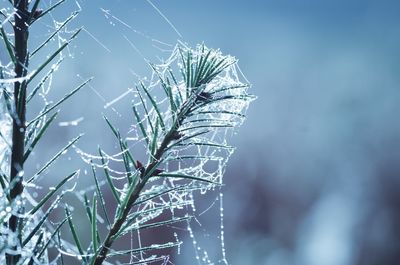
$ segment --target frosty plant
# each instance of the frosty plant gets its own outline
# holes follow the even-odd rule
[[[181,43],[174,48],[170,57],[159,65],[149,64],[153,73],[149,81],[137,83],[131,111],[132,132],[140,135],[134,143],[119,131],[108,118],[104,117],[121,150],[115,154],[110,154],[100,147],[95,155],[84,152],[75,145],[81,136],[76,137],[67,144],[36,172],[24,172],[24,163],[28,163],[32,151],[56,118],[59,106],[86,85],[89,79],[54,103],[47,103],[42,110],[27,122],[26,117],[30,101],[52,76],[63,59],[63,52],[80,31],[68,32],[65,27],[79,12],[72,13],[63,23],[56,23],[54,32],[37,47],[31,50],[28,45],[29,31],[36,22],[61,4],[62,0],[43,10],[39,8],[40,0],[9,0],[10,8],[2,8],[1,37],[10,60],[7,64],[1,64],[0,147],[1,170],[0,183],[0,220],[3,225],[0,229],[0,264],[63,264],[67,256],[85,264],[104,264],[116,261],[119,256],[128,256],[130,264],[167,263],[170,257],[161,251],[182,244],[176,233],[174,241],[147,245],[141,243],[141,232],[163,226],[170,230],[170,225],[184,225],[193,237],[193,232],[190,226],[192,218],[196,216],[194,194],[220,189],[226,162],[234,149],[227,144],[226,138],[243,122],[248,105],[253,97],[247,94],[248,85],[240,81],[237,72],[236,59],[202,45],[192,49]],[[63,187],[66,182],[78,175],[80,171],[72,171],[54,188],[37,201],[28,195],[30,191],[64,152],[71,147],[91,166],[94,179],[93,189],[76,190]],[[87,214],[90,233],[84,235],[75,227],[72,208],[62,197],[67,192],[74,194],[82,201]],[[199,252],[200,247],[195,245],[195,254],[199,263],[211,263],[206,251]],[[61,204],[65,209],[65,217],[59,220],[50,220],[51,213]],[[131,242],[131,249],[114,249],[115,243],[128,237]],[[50,54],[39,55],[55,38],[59,46]],[[32,67],[29,63],[31,56],[41,56],[46,59],[40,64]],[[66,226],[70,232],[71,243],[67,241],[60,232]],[[49,249],[56,252],[55,259],[49,262]],[[89,245],[83,245],[81,237],[91,237]],[[113,202],[105,202],[107,192],[111,193]],[[223,247],[220,262],[227,263]],[[119,170],[119,164],[123,165],[124,171]],[[104,175],[104,180],[100,179],[99,172]],[[65,39],[64,35],[70,33],[69,39]],[[223,230],[220,239],[223,246]],[[108,205],[117,205],[113,209]]]

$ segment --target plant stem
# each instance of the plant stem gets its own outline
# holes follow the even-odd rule
[[[140,193],[145,184],[145,181],[140,181],[135,188],[130,198],[126,208],[125,208],[121,217],[115,221],[112,227],[109,231],[107,236],[102,245],[98,253],[97,255],[93,264],[96,265],[101,265],[107,256],[108,253],[114,241],[114,236],[118,233],[126,219],[132,206],[139,196]]]
[[[111,247],[114,241],[114,236],[118,234],[124,223],[133,205],[134,205],[147,181],[152,175],[152,173],[158,162],[162,157],[166,150],[168,146],[172,141],[177,139],[174,136],[178,130],[179,126],[183,121],[190,108],[187,107],[187,105],[195,102],[188,100],[182,106],[182,108],[177,116],[177,120],[172,126],[168,133],[165,136],[159,147],[155,153],[153,162],[149,164],[141,174],[139,181],[136,186],[120,218],[115,221],[108,233],[106,238],[100,248],[95,254],[93,265],[100,265],[104,262]]]
[[[11,168],[10,181],[11,185],[10,198],[13,200],[22,194],[24,188],[22,183],[23,177],[23,164],[25,135],[26,107],[26,81],[14,82],[14,91],[15,113],[13,116],[13,130],[12,139],[11,162]],[[22,78],[26,76],[28,63],[27,45],[28,39],[28,0],[14,0],[14,6],[17,11],[14,17],[15,21],[13,26],[15,38],[15,54],[16,60],[15,71],[15,78]],[[22,236],[20,230],[22,220],[14,212],[8,223],[9,228],[12,232],[17,234],[17,244],[12,247],[12,250],[17,252],[21,244],[21,240]],[[8,253],[6,259],[7,265],[11,265],[17,264],[20,258],[20,254]],[[16,210],[20,212],[21,208]]]
[[[114,241],[114,236],[119,232],[127,217],[132,207],[138,198],[149,177],[151,177],[150,173],[156,165],[158,160],[160,159],[169,143],[173,140],[170,132],[164,139],[161,145],[156,154],[155,159],[152,163],[148,165],[141,175],[139,182],[136,186],[127,204],[127,206],[124,210],[120,218],[115,221],[99,251],[94,261],[93,265],[101,265],[107,256],[108,252]]]

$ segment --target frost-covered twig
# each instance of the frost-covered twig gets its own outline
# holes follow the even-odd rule
[[[127,186],[119,203],[115,219],[105,239],[99,248],[94,250],[91,264],[100,265],[108,256],[112,256],[111,248],[114,242],[120,235],[126,233],[122,230],[131,227],[125,223],[133,222],[129,214],[141,195],[146,184],[152,177],[167,178],[177,178],[203,182],[207,184],[203,188],[219,185],[222,181],[212,176],[202,175],[201,171],[190,171],[194,168],[182,168],[171,172],[165,165],[174,153],[178,154],[182,147],[199,146],[206,148],[229,149],[225,142],[217,143],[205,138],[217,130],[230,128],[240,124],[245,109],[253,97],[245,92],[248,86],[233,78],[236,61],[232,56],[223,56],[219,51],[207,48],[203,45],[199,45],[196,49],[191,49],[178,44],[171,58],[183,75],[183,80],[178,82],[171,69],[173,65],[168,63],[168,67],[152,65],[159,84],[166,94],[168,104],[163,112],[162,105],[156,102],[149,89],[144,83],[140,84],[141,89],[150,102],[150,112],[146,106],[142,96],[141,103],[148,118],[141,119],[136,106],[132,107],[141,132],[146,142],[149,156],[147,165],[143,166],[140,161],[135,160],[115,127],[106,119],[111,129],[119,140],[126,164],[128,181]],[[208,158],[204,159],[200,154],[193,157],[206,162]],[[148,130],[144,125],[143,120],[147,120]],[[117,190],[109,180],[112,190]],[[140,210],[135,215],[136,219],[141,214]],[[134,170],[128,167],[134,165]]]
[[[12,201],[22,194],[24,188],[22,183],[23,179],[24,152],[25,136],[26,126],[25,128],[26,112],[26,80],[14,83],[14,97],[15,115],[13,115],[13,120],[11,158],[11,164],[10,183],[14,181],[14,185],[10,191],[10,199]],[[15,78],[21,78],[26,77],[29,58],[27,48],[29,31],[28,30],[29,17],[26,15],[28,12],[28,0],[21,0],[14,3],[16,10],[13,27],[14,33],[14,49],[9,48],[10,58],[14,58],[15,72]],[[22,242],[22,235],[16,231],[22,229],[22,221],[17,214],[13,214],[8,221],[8,226],[11,233],[16,233],[17,243],[10,248],[16,252],[7,254],[6,259],[7,264],[14,264],[18,263],[20,256],[18,249]],[[6,43],[10,43],[4,33],[3,38]],[[21,213],[22,209],[15,209]]]
[[[46,10],[39,9],[40,0],[31,1],[27,0],[10,1],[11,8],[2,10],[2,14],[11,26],[10,30],[8,23],[1,23],[0,30],[0,36],[7,50],[9,58],[9,63],[0,67],[0,80],[2,105],[0,118],[2,119],[1,139],[6,145],[0,145],[2,156],[0,178],[1,189],[0,194],[1,210],[4,206],[6,214],[1,214],[0,220],[3,225],[0,230],[0,263],[9,265],[13,264],[31,264],[48,259],[42,256],[48,249],[41,244],[46,240],[50,240],[54,236],[49,237],[49,232],[54,229],[48,219],[49,215],[56,207],[66,190],[61,192],[61,194],[45,212],[44,207],[62,187],[67,181],[76,176],[77,172],[68,175],[54,188],[36,202],[25,189],[34,186],[32,182],[42,175],[43,171],[39,171],[29,182],[25,178],[24,165],[32,153],[33,149],[42,138],[44,134],[58,113],[50,113],[58,106],[80,89],[80,87],[61,99],[54,105],[47,104],[35,119],[30,122],[26,121],[27,105],[29,100],[34,97],[36,92],[57,69],[59,62],[54,66],[52,70],[45,75],[37,87],[30,92],[31,82],[35,81],[35,77],[42,75],[43,70],[57,57],[61,57],[62,52],[79,32],[75,32],[69,40],[60,44],[56,51],[45,55],[43,60],[36,68],[29,65],[30,54],[28,49],[29,37],[29,32],[33,23],[47,14],[64,0]],[[60,27],[55,29],[52,38],[59,35],[64,27],[72,18],[68,18]],[[56,155],[46,163],[46,168],[50,167],[60,156]],[[43,47],[52,40],[47,39],[44,44],[35,49],[34,53],[41,52]],[[31,93],[27,101],[27,92]],[[10,14],[3,13],[10,9]],[[46,114],[52,115],[49,119]],[[8,161],[7,156],[11,156]]]

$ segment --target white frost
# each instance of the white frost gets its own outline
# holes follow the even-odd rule
[[[12,134],[12,119],[10,114],[7,108],[7,104],[4,93],[7,93],[7,85],[2,83],[0,94],[0,168],[1,172],[7,176],[9,175],[10,167],[11,152]]]

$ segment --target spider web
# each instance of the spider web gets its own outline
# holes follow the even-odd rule
[[[198,223],[198,216],[214,207],[218,207],[220,223],[220,233],[214,237],[221,242],[220,257],[217,262],[227,264],[224,244],[222,187],[224,174],[228,160],[234,151],[233,147],[228,145],[228,140],[245,119],[245,114],[252,97],[247,94],[249,86],[240,80],[235,57],[224,56],[220,51],[209,49],[203,45],[198,45],[194,50],[180,42],[173,50],[170,57],[157,65],[152,65],[152,76],[147,81],[143,80],[143,87],[148,87],[151,94],[158,94],[162,89],[162,82],[170,80],[171,90],[177,102],[186,102],[190,96],[187,85],[183,79],[177,80],[175,76],[184,70],[182,54],[190,53],[195,58],[200,58],[209,53],[209,57],[219,60],[225,59],[230,65],[205,86],[204,92],[217,100],[212,104],[199,104],[181,125],[182,140],[177,143],[167,151],[160,169],[168,176],[182,175],[197,178],[193,179],[171,177],[165,178],[151,178],[139,198],[139,202],[133,212],[140,216],[127,230],[139,230],[155,220],[161,219],[168,225],[185,222],[185,229],[192,240],[196,259],[199,264],[214,264],[206,249],[196,239],[196,233],[192,228],[193,222]],[[128,147],[133,154],[145,152],[149,158],[148,164],[152,159],[152,154],[146,146],[147,137],[140,137],[141,131],[140,127],[144,126],[145,135],[154,135],[156,121],[161,114],[166,128],[173,127],[175,113],[171,108],[171,103],[168,97],[161,97],[156,101],[157,109],[141,94],[138,87],[133,102],[141,118],[137,123],[133,124],[128,136],[135,140]],[[118,164],[124,162],[124,152],[98,156],[89,154],[76,147],[77,151],[86,162],[101,169],[107,168],[115,182],[125,179],[127,172],[119,169]],[[209,192],[215,194],[214,202],[203,212],[198,213],[196,205],[201,196]],[[150,260],[159,260],[160,256],[148,256],[149,248],[136,254],[131,254],[130,262],[136,262],[143,265]],[[176,242],[168,242],[158,246],[151,246],[152,250],[181,245],[182,241],[174,234]],[[137,240],[140,249],[142,239],[140,233],[134,233],[131,240]],[[119,187],[117,191],[123,197],[127,190],[127,185]],[[165,135],[161,133],[156,140],[159,147]],[[165,256],[163,262],[169,261],[169,257]],[[199,63],[194,59],[193,64]],[[197,181],[202,179],[207,181]]]

